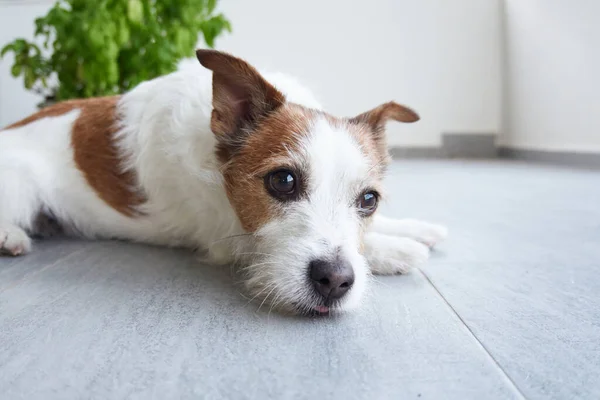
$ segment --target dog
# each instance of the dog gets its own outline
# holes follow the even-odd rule
[[[381,183],[390,160],[384,127],[389,119],[410,124],[420,117],[408,107],[391,101],[351,118],[337,118],[325,112],[309,90],[285,74],[262,74],[242,59],[214,50],[197,50],[197,62],[181,66],[176,72],[143,83],[124,95],[60,102],[0,131],[0,251],[14,257],[32,251],[32,237],[45,235],[48,227],[86,238],[120,239],[159,245],[202,249],[212,263],[241,265],[246,290],[252,298],[267,301],[281,311],[297,314],[323,314],[351,309],[360,304],[371,274],[402,274],[428,260],[429,249],[447,236],[446,227],[416,220],[397,220],[378,215],[376,211],[385,193]]]

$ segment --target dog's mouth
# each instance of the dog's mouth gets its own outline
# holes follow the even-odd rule
[[[340,311],[340,302],[336,301],[330,301],[326,300],[318,303],[312,307],[308,313],[314,316],[329,316],[335,314]]]
[[[334,314],[339,311],[340,311],[340,307],[341,303],[339,300],[333,300],[319,296],[319,300],[316,303],[316,305],[312,305],[308,312],[308,314],[315,316],[328,316]]]
[[[295,311],[298,315],[309,316],[328,316],[336,312],[336,307],[330,305],[326,305],[322,304],[313,306],[302,306],[297,303],[294,306]]]
[[[323,305],[318,305],[313,308],[314,312],[318,315],[328,315],[330,311],[330,307]]]

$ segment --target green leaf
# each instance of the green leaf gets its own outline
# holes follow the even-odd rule
[[[21,65],[15,64],[14,64],[11,69],[11,75],[16,78],[17,77],[21,74],[22,69]]]
[[[35,83],[37,79],[31,68],[25,68],[24,71],[25,78],[24,79],[25,86],[28,90],[32,88]]]
[[[24,39],[16,39],[12,44],[12,48],[15,53],[19,53],[24,51],[24,50],[28,48],[28,42]]]
[[[118,66],[116,62],[113,62],[108,65],[107,71],[107,75],[106,77],[108,82],[107,83],[111,86],[118,82],[119,76],[119,71]]]
[[[141,22],[142,21],[144,12],[142,2],[139,0],[129,0],[128,2],[128,6],[127,13],[129,20],[137,24]]]
[[[104,41],[103,32],[99,29],[95,28],[91,28],[89,32],[89,36],[90,44],[94,46],[95,47],[101,47],[104,45]],[[75,40],[75,38],[72,39]]]
[[[14,51],[14,47],[12,43],[8,43],[10,44],[5,45],[0,52],[0,58],[2,58],[10,51]]]
[[[224,23],[224,28],[227,32],[231,33],[232,31],[232,27],[229,21],[227,20],[225,20]]]
[[[221,34],[225,30],[231,31],[231,27],[229,21],[221,14],[220,14],[203,22],[201,26],[201,30],[203,34],[205,41],[209,47],[214,47],[214,42],[215,38]]]
[[[117,23],[117,39],[118,43],[122,46],[128,43],[130,39],[130,29],[126,22],[126,20],[122,18],[120,18]]]
[[[43,18],[37,18],[34,23],[35,23],[36,28],[34,34],[36,36],[43,34],[46,30],[45,23],[45,19]]]
[[[13,52],[14,58],[11,74],[23,77],[24,86],[39,93],[40,87],[46,88],[48,93],[60,100],[76,97],[85,97],[109,94],[130,89],[141,82],[173,71],[179,59],[192,54],[201,33],[209,46],[214,46],[216,40],[223,32],[232,30],[230,23],[222,14],[214,15],[218,0],[58,0],[46,14],[35,19],[32,29],[36,37],[36,43],[20,38],[4,45],[0,50],[0,57]],[[49,76],[57,77],[56,86],[48,89]],[[45,50],[43,54],[38,44],[43,44]]]
[[[208,15],[212,14],[215,9],[217,4],[217,0],[208,0],[207,5],[207,13]]]

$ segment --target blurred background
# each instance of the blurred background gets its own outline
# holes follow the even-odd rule
[[[415,108],[423,117],[417,125],[390,124],[390,144],[404,155],[494,156],[497,147],[510,156],[512,150],[588,153],[600,152],[600,78],[596,75],[600,68],[600,26],[597,22],[600,4],[593,0],[420,0],[324,1],[222,0],[216,4],[215,14],[221,13],[230,22],[231,32],[225,29],[213,39],[215,47],[238,55],[263,68],[280,70],[297,76],[316,92],[327,110],[338,115],[354,115],[382,102],[394,99]],[[55,2],[51,0],[0,0],[0,47],[18,37],[33,39],[35,18],[45,15]],[[9,51],[0,62],[0,127],[32,113],[41,97],[24,88],[22,77],[11,77],[14,54]],[[207,46],[200,32],[198,46]]]

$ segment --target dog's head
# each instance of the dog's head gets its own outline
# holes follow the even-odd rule
[[[387,119],[413,123],[419,119],[415,112],[391,101],[353,118],[336,118],[321,111],[307,108],[287,101],[284,95],[268,82],[252,67],[242,60],[217,51],[199,50],[197,55],[202,65],[213,71],[213,105],[211,128],[217,139],[217,156],[221,163],[227,195],[244,229],[252,234],[251,248],[237,254],[247,265],[246,285],[252,296],[269,301],[278,308],[298,313],[323,312],[351,307],[357,304],[365,288],[368,272],[363,252],[363,236],[382,195],[381,180],[389,160],[384,128]]]

